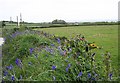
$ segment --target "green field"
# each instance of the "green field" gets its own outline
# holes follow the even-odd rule
[[[64,36],[68,38],[71,38],[71,36],[75,36],[77,34],[81,34],[85,36],[86,40],[87,40],[92,43],[93,42],[95,42],[96,45],[102,48],[103,49],[97,50],[96,49],[97,57],[96,55],[97,59],[96,57],[97,60],[101,60],[101,56],[103,53],[104,52],[109,51],[111,54],[111,59],[112,57],[111,63],[112,61],[112,67],[117,68],[118,66],[118,25],[103,25],[101,26],[76,26],[68,27],[54,28],[50,28],[34,29],[35,30],[41,30],[47,32],[51,34],[55,34],[57,36]]]

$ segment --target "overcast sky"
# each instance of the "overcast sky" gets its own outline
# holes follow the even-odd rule
[[[73,22],[90,21],[113,21],[118,20],[118,1],[120,1],[120,0],[0,0],[0,20],[10,20],[10,17],[12,17],[12,20],[15,21],[16,21],[16,16],[20,16],[20,12],[22,15],[22,17],[23,21],[32,22],[50,22],[55,19],[60,19],[64,20],[68,22]]]

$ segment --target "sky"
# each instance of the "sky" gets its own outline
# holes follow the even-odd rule
[[[10,20],[10,16],[12,19],[12,21],[16,21],[16,19],[17,15],[20,19],[20,12],[22,15],[22,20],[26,22],[50,22],[54,20],[54,19],[58,19],[65,20],[67,22],[84,22],[105,21],[117,21],[118,19],[118,3],[120,0],[0,0],[0,21],[5,20]]]

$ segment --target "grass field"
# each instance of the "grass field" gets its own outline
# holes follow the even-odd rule
[[[78,26],[68,27],[54,28],[50,28],[36,29],[33,30],[41,30],[47,32],[51,34],[54,34],[58,36],[64,36],[68,38],[77,34],[81,34],[84,35],[87,40],[92,43],[93,42],[100,47],[101,47],[103,48],[98,51],[96,51],[97,55],[97,59],[96,57],[97,60],[101,60],[101,56],[103,52],[109,51],[111,54],[111,59],[112,57],[111,63],[112,61],[112,67],[117,68],[118,68],[118,25],[104,25],[102,26]]]

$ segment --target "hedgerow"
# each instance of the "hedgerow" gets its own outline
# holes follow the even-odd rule
[[[100,47],[94,44],[88,42],[84,36],[80,34],[70,39],[68,39],[65,37],[60,37],[49,34],[42,31],[36,31],[30,30],[18,31],[20,30],[13,31],[15,30],[8,32],[8,30],[7,29],[8,34],[4,34],[5,41],[2,52],[3,52],[2,57],[3,60],[2,65],[3,69],[2,70],[3,78],[2,76],[3,81],[114,81],[118,79],[115,74],[116,70],[114,72],[111,66],[110,57],[111,56],[109,52],[107,52],[102,55],[103,59],[100,61],[96,61],[96,60],[95,56],[99,56],[93,49],[99,50]]]

